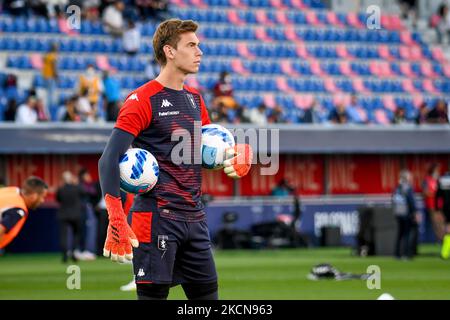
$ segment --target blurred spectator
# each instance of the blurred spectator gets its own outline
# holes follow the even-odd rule
[[[159,74],[160,70],[160,69],[159,65],[154,57],[153,57],[148,61],[150,62],[146,65],[145,72],[146,80],[149,81],[154,79]]]
[[[323,113],[319,110],[318,102],[314,99],[310,106],[306,109],[303,111],[303,115],[301,118],[301,122],[303,123],[312,124],[317,123],[321,123],[325,120],[324,119]]]
[[[271,195],[280,197],[281,196],[286,196],[290,195],[294,192],[295,188],[294,188],[290,185],[286,179],[281,179],[283,180],[280,180],[276,187],[271,191]]]
[[[69,1],[67,0],[42,0],[45,4],[46,5],[47,17],[51,19],[51,18],[55,18],[60,12],[64,12],[67,5],[68,5]],[[90,1],[85,1],[88,2]]]
[[[283,109],[280,105],[275,105],[275,106],[270,112],[270,114],[268,118],[268,123],[283,123],[287,122],[285,120]]]
[[[417,236],[417,229],[419,216],[412,186],[412,178],[411,173],[407,170],[402,170],[400,174],[399,183],[395,189],[392,196],[392,201],[393,211],[397,219],[398,225],[398,229],[395,253],[397,258],[402,258],[411,259],[414,255]]]
[[[108,71],[104,71],[103,76],[103,81],[104,93],[106,108],[106,121],[116,121],[118,114],[119,109],[118,108],[118,103],[120,99],[120,93],[121,89],[120,84],[118,80],[112,77]]]
[[[38,119],[38,115],[36,109],[36,105],[37,101],[35,96],[29,96],[24,104],[23,104],[18,107],[15,119],[15,122],[19,124],[33,124],[37,123]]]
[[[149,18],[159,21],[165,20],[169,18],[168,13],[168,4],[169,4],[168,0],[136,0],[135,3],[138,9],[140,15],[143,20],[147,20]]]
[[[80,120],[83,122],[94,122],[96,119],[96,109],[92,104],[89,99],[89,96],[88,89],[85,88],[78,97],[76,104],[76,113],[80,116]]]
[[[347,112],[346,107],[343,103],[338,103],[334,109],[330,112],[329,119],[332,123],[339,124],[344,124],[349,123],[349,116]]]
[[[242,123],[248,123],[249,121],[245,113],[245,109],[242,105],[238,104],[237,105],[235,110],[235,118],[233,119],[233,123],[237,124]]]
[[[43,60],[42,77],[44,77],[47,100],[47,105],[50,110],[54,110],[57,106],[57,99],[56,95],[58,75],[57,67],[58,51],[58,45],[55,43],[53,43],[49,51],[44,55]]]
[[[141,44],[141,37],[140,30],[133,21],[129,20],[127,25],[127,29],[124,31],[122,40],[123,44],[124,51],[129,55],[133,56],[137,54],[139,52]]]
[[[4,121],[15,121],[16,114],[17,110],[17,103],[16,99],[9,99],[7,105],[6,109],[4,112]]]
[[[436,211],[435,200],[436,194],[438,187],[438,180],[440,176],[440,169],[438,163],[434,163],[429,166],[427,173],[422,183],[422,192],[424,208],[425,218],[424,222],[425,226],[425,231],[427,234],[430,230],[434,230],[437,237],[438,237],[437,231],[435,227],[434,219],[435,209]]]
[[[233,89],[231,81],[231,77],[229,73],[224,71],[220,74],[220,77],[218,81],[215,85],[213,89],[213,93],[215,98],[213,102],[216,104],[223,103],[225,107],[230,108],[236,108],[236,102],[233,96]]]
[[[252,108],[248,113],[248,117],[251,123],[255,124],[259,126],[263,126],[267,125],[268,119],[267,120],[266,109],[267,109],[264,103],[262,103],[256,108]]]
[[[116,1],[106,7],[103,13],[102,19],[106,32],[110,33],[113,37],[120,37],[123,35],[125,24],[124,26],[123,12],[125,8],[123,1]]]
[[[4,5],[6,10],[13,15],[18,16],[23,16],[28,14],[27,1],[23,0],[5,0]]]
[[[103,90],[103,83],[92,64],[89,64],[86,70],[86,73],[81,75],[79,79],[79,93],[84,96],[86,89],[88,93],[88,99],[91,105],[91,109],[92,109],[96,112],[98,109],[98,105],[100,98],[100,96]]]
[[[77,96],[73,96],[65,100],[64,109],[60,118],[59,117],[60,121],[67,122],[79,122],[81,119],[76,109],[78,97]]]
[[[426,102],[423,102],[420,106],[418,112],[418,113],[415,119],[415,123],[418,124],[423,124],[427,122],[428,117],[428,113],[429,111]]]
[[[405,20],[409,20],[414,28],[418,27],[417,26],[417,0],[400,0],[401,18]]]
[[[69,258],[76,262],[80,256],[75,255],[75,250],[80,248],[80,227],[81,217],[82,195],[82,190],[78,184],[74,175],[68,171],[62,173],[63,184],[57,191],[56,196],[56,200],[60,205],[57,216],[60,224],[60,241],[63,258],[63,263],[67,262]],[[68,246],[68,237],[70,231],[73,236],[72,244]]]
[[[84,0],[82,6],[83,4],[83,12],[84,18],[90,21],[98,21],[99,17],[99,8],[101,4],[101,0]]]
[[[429,123],[440,124],[449,124],[447,105],[445,101],[446,100],[441,99],[437,101],[436,105],[428,114],[427,120]]]
[[[223,103],[214,104],[213,102],[212,106],[209,111],[209,115],[212,122],[228,122],[228,117],[227,110],[223,104]]]
[[[38,98],[36,102],[36,114],[37,112],[38,121],[41,122],[49,121],[49,118],[48,113],[42,99]]]
[[[352,95],[350,103],[347,107],[346,109],[349,117],[352,123],[360,123],[358,124],[367,123],[368,121],[367,116],[364,112],[364,109],[358,102],[357,96],[353,95]]]
[[[97,252],[97,221],[95,215],[94,208],[97,204],[98,200],[98,191],[96,185],[93,180],[91,175],[88,170],[83,168],[79,172],[79,180],[80,186],[83,192],[81,214],[82,227],[81,228],[82,232],[81,243],[81,256],[86,260],[94,260],[96,257],[95,252]]]
[[[406,113],[404,108],[403,107],[399,107],[395,110],[394,115],[392,122],[394,124],[404,124],[409,122],[406,117]]]
[[[445,33],[449,30],[448,19],[448,10],[449,12],[448,6],[444,3],[442,3],[439,7],[437,12],[431,16],[430,23],[430,27],[434,29],[436,31],[437,41],[439,43],[443,43]]]
[[[17,76],[13,74],[8,74],[5,79],[3,86],[6,89],[14,88],[15,90],[17,87]]]

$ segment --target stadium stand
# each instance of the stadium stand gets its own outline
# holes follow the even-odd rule
[[[348,101],[350,95],[355,95],[363,109],[357,111],[371,123],[389,123],[397,106],[404,108],[408,119],[414,119],[422,102],[432,107],[438,98],[444,97],[448,99],[450,90],[450,65],[440,48],[430,48],[418,32],[412,32],[397,15],[382,15],[380,31],[366,29],[366,13],[337,13],[328,9],[318,0],[173,0],[170,9],[171,16],[183,19],[193,19],[201,24],[200,36],[204,55],[200,74],[190,79],[190,83],[204,89],[212,89],[221,71],[228,71],[232,76],[235,97],[238,103],[252,109],[265,102],[270,109],[277,104],[283,106],[288,122],[298,122],[297,112],[310,106],[313,96],[326,112],[330,111],[338,100]],[[143,72],[152,52],[151,37],[157,25],[152,21],[143,22],[140,27],[143,38],[140,53],[132,57],[123,53],[121,40],[111,38],[104,30],[100,22],[82,21],[79,32],[70,34],[55,20],[37,17],[27,18],[10,16],[4,13],[0,18],[0,52],[5,61],[5,72],[31,76],[30,86],[40,88],[45,85],[40,72],[42,56],[55,41],[60,47],[58,91],[61,101],[74,90],[80,73],[90,64],[96,65],[98,69],[113,68],[119,71],[116,75],[120,80],[123,96],[146,81]],[[19,91],[8,93],[21,101],[25,95]],[[6,105],[6,99],[0,99],[0,117]]]

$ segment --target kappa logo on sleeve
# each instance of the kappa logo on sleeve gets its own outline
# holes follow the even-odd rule
[[[130,100],[134,100],[139,101],[139,97],[138,99],[137,93],[134,93],[128,97],[127,101]]]

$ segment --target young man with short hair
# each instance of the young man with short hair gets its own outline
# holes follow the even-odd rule
[[[99,162],[99,175],[109,217],[108,235],[105,244],[104,255],[118,261],[133,259],[134,274],[136,279],[138,299],[147,300],[167,299],[170,286],[181,284],[188,299],[218,299],[217,277],[203,204],[201,200],[201,168],[200,145],[191,139],[190,155],[191,163],[179,163],[171,158],[171,152],[179,141],[172,141],[173,133],[183,131],[195,137],[195,132],[200,132],[200,126],[211,123],[203,99],[198,91],[183,84],[187,75],[198,73],[203,52],[199,49],[199,41],[195,33],[198,27],[195,22],[172,19],[160,24],[154,35],[153,44],[155,58],[161,66],[160,74],[130,94],[121,109],[109,141]],[[149,150],[159,162],[159,181],[150,192],[136,196],[130,213],[131,227],[122,208],[119,184],[119,158],[131,146]],[[252,151],[249,145],[237,144],[232,151],[233,158],[225,161],[224,171],[229,177],[239,178],[248,174],[252,160]]]

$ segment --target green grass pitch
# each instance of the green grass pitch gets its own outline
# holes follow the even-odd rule
[[[289,249],[252,251],[216,251],[215,255],[220,287],[219,295],[221,299],[248,299],[252,300],[275,299],[301,300],[306,299],[375,299],[385,292],[389,293],[397,299],[450,299],[450,261],[439,259],[439,245],[420,246],[420,255],[412,261],[396,260],[390,257],[368,257],[364,258],[352,256],[349,248]],[[113,263],[107,259],[100,258],[95,261],[80,262],[81,278],[81,290],[68,290],[65,285],[68,275],[66,271],[67,265],[62,264],[58,254],[10,254],[0,257],[0,299],[136,299],[135,292],[121,292],[118,288],[132,279],[131,265]],[[358,280],[338,281],[327,280],[317,281],[308,280],[306,276],[313,265],[324,262],[330,263],[343,272],[364,273],[369,265],[378,265],[381,269],[381,289],[369,290],[365,281]],[[169,299],[186,299],[179,285],[171,290]]]

